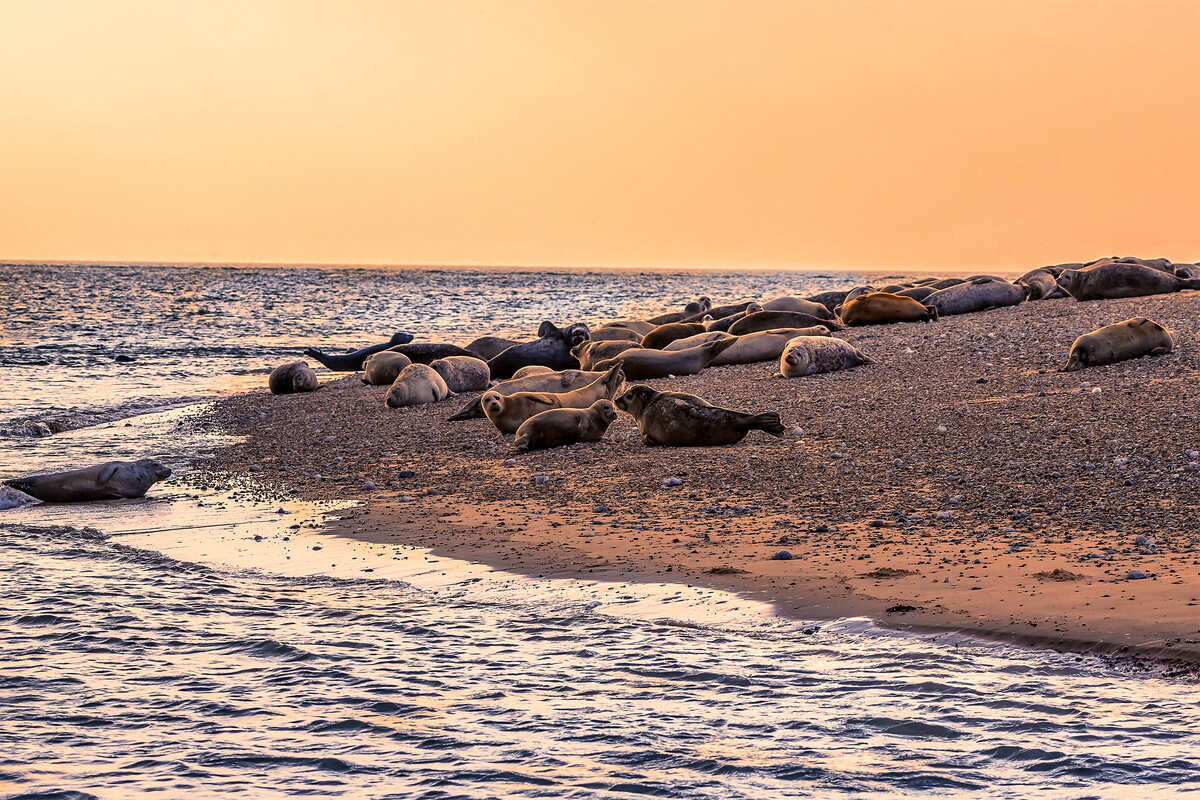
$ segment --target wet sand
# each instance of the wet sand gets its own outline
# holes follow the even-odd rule
[[[383,406],[384,387],[365,387],[353,376],[333,381],[312,395],[273,397],[264,391],[221,399],[205,424],[247,437],[203,463],[190,479],[221,486],[233,475],[251,479],[264,493],[284,492],[308,499],[367,500],[330,527],[332,534],[425,547],[435,553],[535,576],[674,582],[731,590],[803,619],[867,616],[898,627],[962,629],[1066,648],[1200,660],[1200,349],[1200,293],[1088,303],[1060,299],[919,323],[853,329],[841,334],[878,363],[843,372],[792,380],[774,379],[774,363],[716,368],[699,375],[649,382],[657,387],[693,392],[720,406],[780,413],[790,433],[780,440],[755,431],[739,446],[696,449],[644,448],[631,418],[619,417],[602,442],[522,455],[486,421],[445,422],[473,394],[399,412]],[[1058,372],[1078,334],[1136,315],[1148,315],[1176,332],[1176,353],[1071,373]]]

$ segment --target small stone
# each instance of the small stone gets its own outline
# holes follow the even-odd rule
[[[1126,580],[1138,580],[1145,579],[1148,577],[1146,573],[1140,570],[1133,569],[1126,572]]]
[[[512,458],[508,458],[503,462],[503,466],[508,467],[513,467],[517,465],[517,460]]]
[[[797,427],[792,430],[792,435],[798,437],[802,437],[804,434],[804,429],[800,427]]]
[[[248,469],[248,471],[254,473],[261,472],[262,468],[258,465],[251,465]]]
[[[936,429],[938,433],[945,433],[948,431],[947,427],[943,425],[939,425]]]
[[[374,483],[370,481],[366,481],[363,485],[363,489],[366,491],[374,491],[378,489],[378,486]]]
[[[535,473],[533,477],[535,484],[540,485],[544,485],[548,483],[550,479],[545,473]]]
[[[263,537],[260,535],[254,535],[253,539],[255,540],[253,541],[262,541]]]
[[[663,485],[669,487],[673,487],[682,485],[682,480],[676,477],[671,477],[663,480]]]
[[[415,471],[406,469],[404,470],[400,470],[396,473],[396,477],[401,478],[411,478],[415,477]]]
[[[786,550],[780,550],[771,556],[771,560],[791,560],[793,557],[791,553]]]
[[[323,549],[322,546],[318,545],[313,545],[311,549],[314,551],[319,551]]]
[[[593,508],[594,513],[604,514],[609,512],[609,508],[604,505],[598,505]]]
[[[1121,466],[1125,466],[1128,462],[1128,458],[1122,457],[1117,457],[1113,459],[1114,465]]]
[[[951,518],[951,514],[946,511],[940,511],[936,513],[935,517],[940,520],[947,520]]]
[[[984,384],[988,383],[988,379],[985,377],[981,377],[976,379],[976,383],[979,384]]]
[[[817,533],[826,533],[830,530],[828,526],[824,524],[821,524],[816,526],[813,530]]]

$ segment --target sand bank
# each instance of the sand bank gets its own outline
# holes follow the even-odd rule
[[[486,420],[445,422],[470,396],[398,412],[383,406],[384,389],[341,378],[311,395],[273,397],[262,391],[219,400],[207,423],[247,438],[203,463],[199,480],[220,484],[232,473],[308,499],[362,499],[369,503],[332,526],[332,532],[378,542],[403,543],[529,575],[676,582],[732,590],[805,619],[866,615],[891,625],[972,630],[1070,647],[1119,649],[1200,658],[1200,293],[1089,303],[1058,299],[923,323],[851,329],[842,335],[878,362],[858,369],[789,381],[772,378],[775,364],[715,368],[698,375],[649,383],[695,393],[719,405],[753,411],[778,410],[791,433],[780,440],[755,432],[738,446],[700,449],[645,448],[628,416],[615,422],[603,442],[529,454],[517,454]],[[1177,332],[1176,353],[1073,373],[1058,372],[1076,335],[1137,314],[1148,315]]]

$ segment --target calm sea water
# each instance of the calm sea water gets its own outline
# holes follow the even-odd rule
[[[902,636],[854,620],[817,626],[751,614],[730,618],[714,593],[695,595],[687,615],[657,601],[648,613],[622,613],[647,587],[568,589],[556,582],[509,584],[452,574],[435,585],[289,563],[249,563],[255,536],[311,554],[316,530],[294,531],[187,487],[187,459],[220,442],[182,434],[177,422],[197,408],[159,409],[264,382],[266,369],[309,344],[362,346],[399,329],[460,342],[482,332],[528,332],[542,319],[593,321],[709,294],[716,299],[813,291],[854,282],[851,276],[677,273],[511,273],[436,271],[6,267],[0,287],[0,472],[7,474],[137,455],[157,455],[179,470],[151,502],[0,513],[0,797],[213,797],[643,797],[712,798],[926,796],[1166,797],[1200,789],[1200,692],[1195,687],[1128,676],[1092,659],[949,638]],[[30,436],[29,424],[42,421],[66,430],[50,436]]]

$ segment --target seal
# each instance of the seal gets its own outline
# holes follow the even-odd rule
[[[638,342],[617,340],[598,341],[588,340],[581,343],[572,348],[571,353],[579,362],[581,368],[585,370],[593,369],[596,363],[613,357],[627,350],[640,347]]]
[[[705,331],[705,325],[701,322],[693,323],[669,323],[658,326],[643,337],[641,343],[642,348],[660,350],[677,339],[688,337]]]
[[[796,327],[795,328],[823,325],[831,330],[841,330],[842,326],[832,320],[815,317],[804,313],[783,311],[767,311],[763,310],[749,315],[731,325],[726,331],[731,334],[739,335],[780,328]]]
[[[641,349],[631,349],[596,364],[596,369],[607,369],[618,364],[623,365],[626,375],[631,379],[648,379],[697,374],[709,365],[722,352],[733,344],[735,340],[721,340],[707,343],[697,347],[673,351]]]
[[[1042,267],[1028,272],[1013,282],[1027,287],[1029,295],[1028,300],[1033,301],[1065,296],[1065,292],[1059,287],[1056,281],[1058,275],[1063,270],[1053,267]]]
[[[935,280],[927,284],[925,284],[938,291],[958,285],[966,282],[965,278],[946,278]]]
[[[607,323],[602,328],[614,328],[623,329],[631,331],[637,335],[637,339],[640,343],[640,338],[657,326],[647,321],[641,320],[619,320]]]
[[[787,311],[803,313],[822,319],[832,319],[833,313],[827,308],[823,304],[791,296],[781,296],[765,302],[761,304],[762,310],[771,311]]]
[[[777,413],[769,412],[758,414],[745,413],[714,406],[698,396],[679,392],[660,392],[647,385],[634,385],[616,399],[616,407],[635,418],[645,445],[684,446],[714,446],[732,444],[742,441],[750,430],[761,430],[773,436],[783,436],[784,428]]]
[[[844,304],[841,311],[842,322],[848,326],[868,325],[916,321],[937,321],[938,313],[935,307],[925,305],[909,297],[881,291],[858,296]]]
[[[362,383],[366,384],[380,386],[392,384],[401,371],[412,363],[410,359],[403,354],[391,351],[382,351],[367,358],[363,365]]]
[[[529,365],[531,366],[523,367],[515,372],[512,379],[517,379],[529,376],[555,372],[548,367],[537,365]]]
[[[705,331],[707,332],[697,334],[681,339],[675,340],[662,349],[665,351],[676,351],[688,349],[717,341],[731,341],[735,342],[739,338],[721,331]]]
[[[911,298],[919,302],[923,301],[936,290],[926,286],[917,286],[901,290],[895,293],[901,296]]]
[[[1200,289],[1200,280],[1179,278],[1173,273],[1169,273],[1139,264],[1119,262],[1104,262],[1078,270],[1063,270],[1058,277],[1058,285],[1078,301],[1124,298],[1176,292],[1185,289]]]
[[[1185,279],[1195,279],[1200,278],[1200,265],[1187,263],[1174,264],[1174,273],[1178,278]]]
[[[134,462],[114,461],[86,468],[62,472],[42,474],[3,481],[5,485],[45,502],[54,503],[85,502],[142,497],[152,485],[169,477],[172,471],[153,459],[142,459]]]
[[[624,375],[619,365],[610,368],[600,377],[582,388],[563,393],[533,392],[518,392],[505,396],[493,390],[484,393],[481,402],[485,415],[502,434],[512,434],[528,419],[541,412],[558,408],[586,408],[599,399],[611,400],[624,383]]]
[[[690,317],[707,313],[712,310],[712,301],[707,297],[702,297],[685,305],[682,311],[665,313],[647,320],[654,325],[659,325],[682,321]]]
[[[1025,301],[1028,290],[1025,286],[1012,284],[1007,281],[982,277],[973,281],[960,283],[937,291],[926,298],[925,305],[936,308],[939,316],[945,316],[977,312],[999,307],[1015,305]]]
[[[761,306],[756,303],[749,303],[740,311],[718,318],[705,322],[705,328],[709,331],[716,331],[727,332],[729,327],[734,323],[748,315],[763,310]]]
[[[487,363],[481,359],[467,356],[451,356],[446,358],[435,360],[429,366],[442,377],[450,391],[454,393],[486,390],[490,381],[490,375]]]
[[[314,359],[331,371],[346,371],[351,372],[361,370],[363,363],[367,357],[381,351],[411,342],[414,337],[410,334],[405,332],[396,332],[387,343],[372,346],[344,354],[328,354],[313,348],[304,349],[303,355]]]
[[[400,353],[409,358],[413,364],[428,364],[435,360],[452,356],[472,356],[471,352],[457,345],[442,343],[427,343],[422,342],[400,345],[388,349],[392,352]]]
[[[590,338],[588,326],[579,322],[562,329],[545,320],[539,328],[537,340],[510,347],[488,361],[492,378],[501,380],[509,378],[519,368],[530,365],[540,365],[559,370],[579,367],[579,363],[570,353],[570,348]]]
[[[1145,317],[1134,317],[1123,321],[1099,328],[1077,338],[1071,348],[1067,364],[1061,371],[1075,371],[1089,367],[1109,364],[1138,357],[1163,355],[1172,352],[1174,345],[1173,334],[1162,325]]]
[[[631,329],[617,326],[605,326],[592,331],[590,337],[591,341],[630,341],[636,344],[640,344],[642,335]],[[652,330],[654,326],[650,326],[649,330]]]
[[[557,393],[568,392],[585,386],[603,374],[602,372],[573,370],[552,371],[545,367],[531,366],[522,370],[541,369],[547,371],[539,373],[528,374],[499,383],[490,390],[506,396],[519,392],[552,392]],[[447,421],[459,421],[486,417],[479,397],[475,398]]]
[[[610,400],[602,399],[595,402],[586,409],[558,408],[540,412],[522,423],[515,433],[514,444],[519,451],[528,451],[585,442],[599,441],[618,414]]]
[[[318,380],[316,374],[305,361],[299,360],[276,367],[270,374],[268,381],[270,392],[276,395],[309,392],[314,391],[318,388]]]
[[[789,341],[780,357],[780,374],[786,378],[800,377],[852,368],[860,365],[874,363],[871,359],[842,339],[828,337],[798,336]]]
[[[465,350],[477,358],[486,361],[511,347],[522,343],[517,341],[494,336],[485,336],[477,338],[465,346]]]
[[[823,305],[832,314],[836,308],[844,303],[849,291],[829,291],[808,297],[808,300]]]
[[[830,335],[830,331],[822,325],[803,328],[783,328],[757,332],[736,337],[735,342],[711,362],[710,366],[720,366],[766,362],[778,359],[789,341],[798,336],[819,336],[826,337]]]
[[[445,399],[452,394],[442,377],[427,364],[411,364],[399,374],[387,393],[384,403],[390,408],[394,408],[431,403]]]

